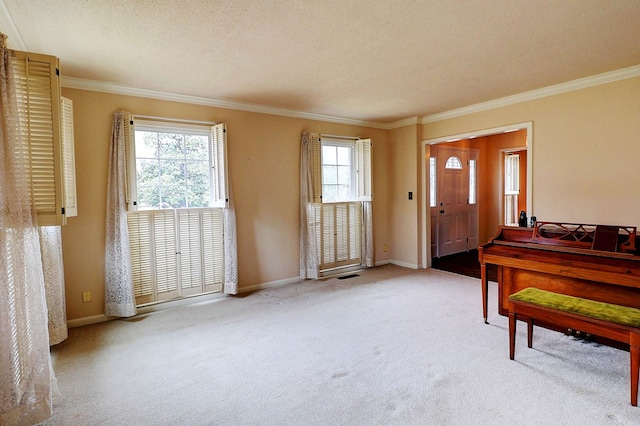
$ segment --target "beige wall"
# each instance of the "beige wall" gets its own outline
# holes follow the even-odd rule
[[[468,115],[426,124],[423,129],[425,140],[524,122],[533,121],[532,148],[527,154],[532,156],[532,190],[533,206],[529,207],[528,216],[535,215],[541,220],[640,226],[640,143],[640,78],[633,78]]]
[[[417,124],[389,131],[389,144],[389,163],[390,175],[388,183],[390,189],[388,210],[389,214],[389,250],[393,261],[398,264],[410,267],[416,268],[420,262],[419,257],[419,208],[420,204],[419,183],[415,178],[419,173],[418,151],[419,141]],[[410,191],[413,195],[413,200],[407,199]]]
[[[229,167],[237,218],[239,282],[240,290],[256,285],[290,279],[299,275],[299,146],[301,134],[304,130],[338,135],[369,137],[374,141],[373,166],[375,262],[384,262],[390,253],[383,251],[383,246],[388,240],[387,194],[388,164],[387,132],[382,130],[208,107],[71,89],[63,89],[63,95],[73,100],[78,204],[78,217],[70,218],[62,233],[68,320],[100,315],[104,313],[104,260],[106,189],[109,146],[113,112],[122,109],[141,115],[146,115],[209,121],[224,121],[227,126]],[[92,290],[93,302],[82,303],[81,290]]]

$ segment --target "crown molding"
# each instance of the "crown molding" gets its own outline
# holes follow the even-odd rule
[[[629,67],[571,81],[551,86],[493,100],[447,111],[426,116],[422,120],[422,124],[424,124],[462,116],[480,112],[524,102],[573,91],[640,76],[640,65]]]
[[[358,120],[305,112],[295,111],[272,107],[210,98],[137,88],[119,84],[62,76],[62,87],[107,93],[163,100],[228,109],[297,118],[381,129],[388,129],[390,124],[386,123]]]
[[[0,3],[0,31],[7,36],[7,46],[12,49],[16,50],[27,51],[26,46],[16,26],[14,21],[9,12],[3,0]]]
[[[407,126],[412,125],[420,124],[420,122],[419,117],[415,116],[413,117],[409,117],[405,119],[398,120],[387,124],[386,130],[390,130]]]

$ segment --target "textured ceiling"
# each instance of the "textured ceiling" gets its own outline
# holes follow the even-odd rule
[[[365,121],[390,122],[410,117],[428,115],[640,64],[640,0],[629,0],[189,0],[4,0],[9,23],[14,23],[18,40],[12,40],[9,29],[0,28],[10,36],[8,45],[60,57],[63,76],[119,84],[137,88]]]

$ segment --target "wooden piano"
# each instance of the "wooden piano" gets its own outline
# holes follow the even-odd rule
[[[619,305],[640,308],[640,254],[635,248],[636,227],[593,225],[552,222],[536,222],[533,228],[500,226],[496,236],[479,248],[479,257],[481,272],[484,322],[487,322],[488,294],[487,264],[498,265],[498,311],[500,315],[508,315],[508,296],[525,288],[531,287]],[[546,327],[561,330],[561,324],[539,324]]]

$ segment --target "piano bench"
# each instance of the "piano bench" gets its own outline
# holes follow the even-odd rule
[[[528,348],[532,347],[533,324],[536,320],[553,324],[557,324],[597,336],[609,339],[629,345],[630,357],[631,392],[631,405],[637,406],[638,396],[638,383],[640,368],[640,309],[633,308],[595,301],[533,288],[527,288],[509,296],[509,339],[510,359],[514,360],[515,346],[516,324],[518,319],[526,322],[528,327]]]

